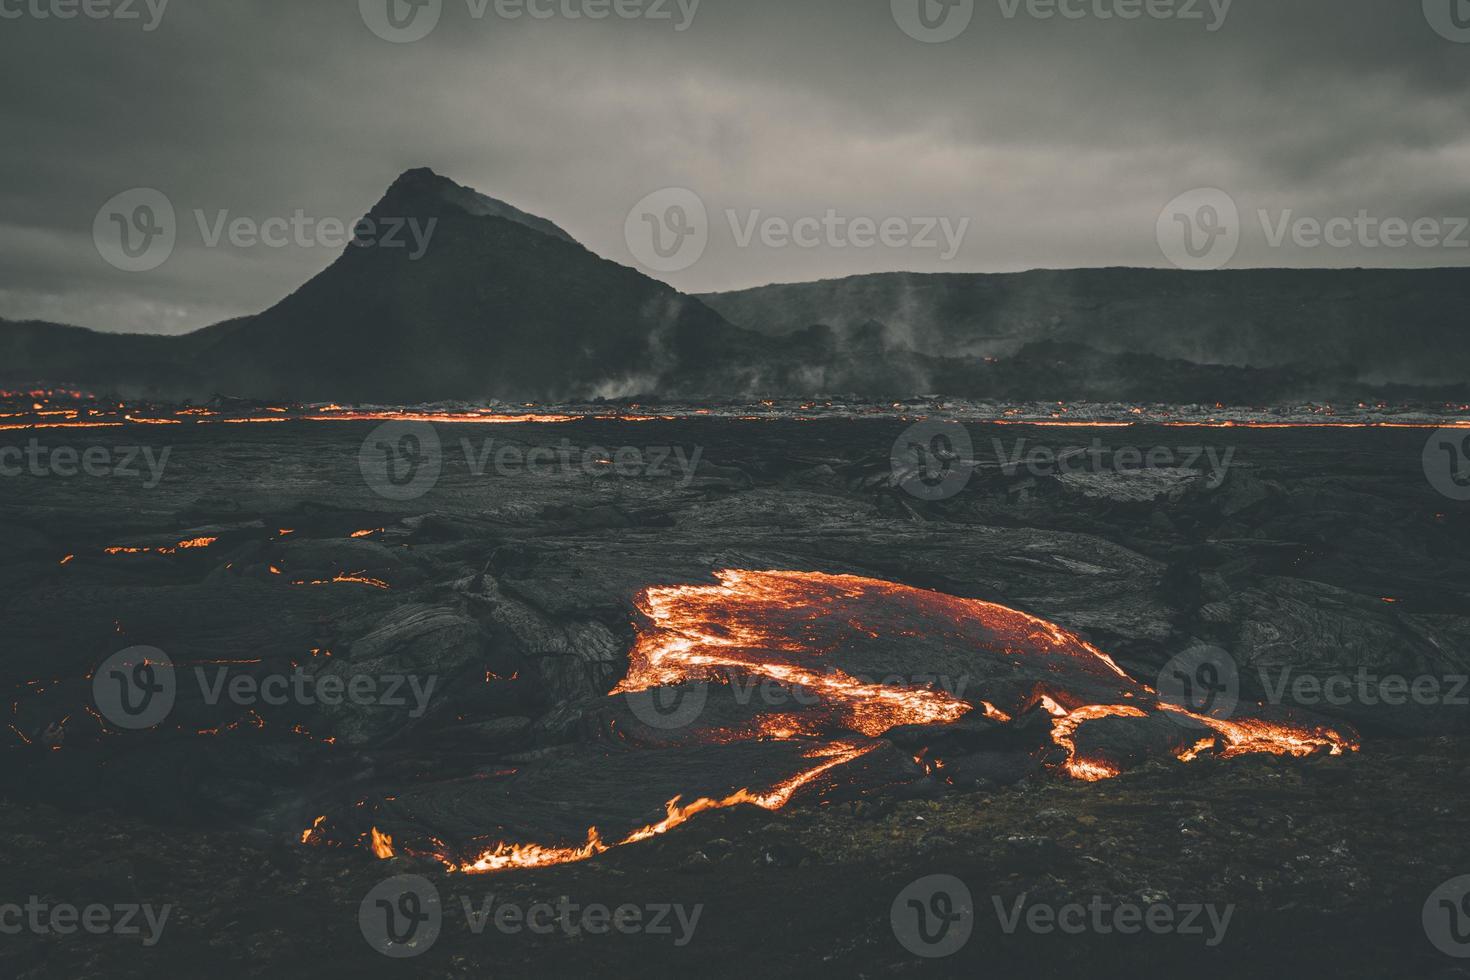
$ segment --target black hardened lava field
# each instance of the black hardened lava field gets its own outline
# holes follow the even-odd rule
[[[0,0],[0,748],[0,980],[775,978],[1470,979],[1470,0],[258,0]]]

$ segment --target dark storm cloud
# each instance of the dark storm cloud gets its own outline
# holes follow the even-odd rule
[[[1240,206],[1244,233],[1233,265],[1466,265],[1470,251],[1448,247],[1271,247],[1258,215],[1439,218],[1470,214],[1470,47],[1435,33],[1417,2],[1370,0],[1236,0],[1227,7],[1191,0],[1205,20],[1098,18],[1129,0],[1067,0],[1080,19],[1031,17],[1025,0],[978,0],[970,27],[948,44],[922,44],[901,32],[887,0],[666,0],[670,18],[473,18],[468,0],[447,0],[436,30],[418,43],[390,44],[370,32],[354,1],[172,0],[152,31],[140,20],[36,18],[53,0],[0,0],[0,53],[0,316],[38,316],[111,329],[177,331],[269,306],[332,260],[331,247],[206,247],[194,214],[352,220],[372,205],[397,172],[422,164],[555,221],[601,255],[632,264],[623,226],[633,203],[663,186],[692,188],[709,209],[710,245],[696,264],[660,276],[686,290],[706,290],[891,269],[986,271],[1044,266],[1163,265],[1155,219],[1174,195],[1203,185],[1226,189]],[[959,254],[944,262],[943,248],[863,247],[824,234],[818,247],[741,245],[737,229],[768,217],[821,219],[830,212],[842,219],[969,219]],[[138,186],[161,189],[178,209],[179,242],[168,262],[150,272],[124,273],[102,262],[91,239],[97,209],[116,193]]]

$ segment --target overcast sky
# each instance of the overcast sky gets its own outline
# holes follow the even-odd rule
[[[1144,0],[1062,0],[1083,17],[1036,17],[1018,0],[976,0],[968,27],[944,44],[919,40],[918,0],[705,0],[634,0],[511,0],[551,7],[552,18],[474,16],[479,0],[444,0],[437,27],[418,42],[394,43],[376,35],[387,1],[301,0],[172,0],[157,19],[158,0],[124,0],[139,19],[55,19],[56,0],[0,0],[0,317],[48,319],[113,330],[178,332],[270,306],[332,261],[336,245],[208,245],[196,217],[354,219],[372,206],[399,171],[422,165],[556,222],[598,254],[636,266],[626,229],[635,204],[661,187],[690,188],[707,209],[709,246],[692,266],[651,272],[689,292],[889,270],[992,271],[1111,265],[1169,265],[1170,201],[1197,188],[1220,188],[1239,209],[1239,245],[1226,266],[1470,266],[1470,236],[1455,219],[1470,215],[1470,39],[1451,17],[1448,0],[1305,0],[1175,0],[1173,17],[1100,17],[1148,7]],[[166,263],[143,273],[108,265],[94,242],[94,222],[105,201],[136,186],[159,189],[177,210],[177,242]],[[1281,220],[1290,217],[1398,219],[1418,229],[1401,248],[1383,246],[1378,225],[1336,226],[1336,248]],[[835,215],[806,248],[760,232],[741,244],[752,218],[821,218]],[[658,4],[660,17],[569,18],[561,10],[595,12]],[[968,9],[924,0],[940,33],[960,26]],[[1203,215],[1198,197],[1186,197],[1204,247],[1220,209]],[[862,218],[891,223],[888,244],[863,237]],[[943,219],[959,240],[947,243],[940,223],[919,248],[926,218]]]

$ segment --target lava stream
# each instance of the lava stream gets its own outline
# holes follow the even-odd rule
[[[466,873],[484,873],[517,868],[534,868],[586,860],[619,846],[635,843],[663,834],[703,812],[742,805],[752,805],[774,811],[786,805],[798,790],[828,771],[860,757],[877,748],[877,743],[862,745],[835,743],[814,750],[810,755],[824,760],[761,794],[742,789],[722,799],[703,798],[681,805],[681,796],[668,801],[664,819],[636,830],[614,843],[606,843],[596,827],[589,828],[586,843],[578,847],[550,847],[532,843],[517,844],[501,843],[484,851],[473,861],[459,862],[440,856],[450,870]]]
[[[725,570],[714,573],[718,584],[650,587],[637,598],[640,620],[626,678],[612,693],[616,695],[692,683],[734,684],[737,677],[760,678],[815,694],[810,711],[789,713],[768,711],[736,727],[691,728],[690,735],[712,745],[739,740],[804,741],[812,764],[762,793],[743,788],[721,799],[670,800],[664,818],[609,842],[595,825],[579,845],[500,842],[465,861],[440,850],[431,853],[453,871],[477,873],[577,862],[664,833],[705,811],[743,805],[779,809],[815,779],[882,746],[881,736],[901,726],[947,725],[978,711],[1001,726],[1036,709],[1051,715],[1050,741],[1064,757],[1057,769],[1074,779],[1095,781],[1118,776],[1125,763],[1081,750],[1077,737],[1085,725],[1107,718],[1144,720],[1163,715],[1180,724],[1169,741],[1173,757],[1187,763],[1207,754],[1224,757],[1253,753],[1302,756],[1324,751],[1337,754],[1358,748],[1355,734],[1331,728],[1248,717],[1225,719],[1195,714],[1162,702],[1155,690],[1131,678],[1105,653],[1055,624],[1001,605],[855,576],[806,572]],[[860,675],[867,668],[880,672],[894,663],[961,666],[979,681],[969,692],[945,690],[914,675],[904,683],[877,683]],[[374,853],[391,853],[391,841],[372,835]]]

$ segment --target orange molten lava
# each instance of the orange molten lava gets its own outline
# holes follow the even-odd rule
[[[385,581],[367,576],[363,571],[348,573],[338,573],[332,579],[316,580],[301,580],[291,583],[296,586],[316,587],[342,583],[347,584],[359,584],[382,590],[391,590],[391,585]]]
[[[182,551],[209,548],[218,541],[218,537],[200,537],[179,542],[174,546],[144,547],[121,546],[104,548],[104,554],[111,556],[120,555],[134,555],[155,553],[161,555],[173,556]]]
[[[162,404],[100,403],[90,393],[53,391],[38,394],[0,391],[0,408],[17,410],[0,412],[0,431],[137,426],[301,424],[399,421],[449,425],[489,425],[564,424],[594,421],[645,422],[711,418],[760,423],[790,419],[805,422],[826,418],[885,416],[911,422],[925,421],[932,416],[908,412],[901,403],[888,406],[840,406],[830,402],[801,402],[800,410],[813,415],[792,415],[794,402],[782,407],[767,400],[747,408],[731,407],[720,413],[707,408],[681,407],[653,416],[634,404],[617,411],[588,407],[565,407],[555,411],[528,404],[525,411],[488,407],[446,409],[293,405],[261,406],[241,404],[213,409]],[[1446,403],[1442,420],[1429,421],[1420,416],[1339,414],[1330,406],[1301,406],[1294,410],[1299,418],[1281,418],[1260,410],[1239,410],[1259,417],[1230,418],[1213,415],[1194,419],[1177,418],[1177,412],[1157,406],[1107,410],[1112,417],[1083,418],[1060,402],[1054,409],[1006,408],[999,417],[978,409],[942,416],[973,423],[1061,428],[1121,429],[1151,425],[1201,429],[1297,429],[1368,428],[1407,429],[1470,428],[1464,416],[1470,407]],[[1370,410],[1367,403],[1357,406],[1358,413]],[[1381,404],[1371,407],[1380,412],[1389,407]]]
[[[731,671],[743,671],[814,692],[827,704],[838,709],[849,729],[873,737],[899,726],[956,721],[977,707],[996,721],[1009,721],[1010,714],[987,702],[971,703],[945,691],[865,682],[837,669],[820,669],[833,640],[830,620],[836,610],[849,619],[838,626],[856,639],[901,641],[905,635],[939,636],[964,645],[999,645],[1011,654],[1060,659],[1083,670],[1121,682],[1132,682],[1110,657],[1053,624],[1006,607],[856,576],[784,571],[760,572],[726,570],[715,573],[720,585],[649,588],[639,599],[639,608],[651,621],[632,651],[629,675],[614,693],[628,693],[695,681],[725,681]],[[884,606],[899,601],[923,631],[894,634]],[[821,627],[829,648],[816,648],[803,634]]]
[[[724,682],[732,671],[742,671],[815,692],[851,730],[874,738],[897,726],[951,722],[977,709],[996,721],[1007,722],[1035,703],[1054,716],[1051,740],[1067,753],[1061,770],[1075,778],[1092,781],[1118,775],[1116,764],[1079,755],[1074,735],[1085,723],[1105,717],[1143,718],[1160,710],[1174,713],[1182,724],[1215,732],[1208,745],[1223,757],[1254,753],[1302,756],[1325,750],[1333,754],[1358,748],[1355,736],[1324,727],[1308,728],[1251,718],[1223,719],[1198,715],[1160,703],[1155,690],[1132,679],[1105,653],[1052,623],[1003,606],[855,576],[799,572],[717,571],[719,584],[649,588],[638,602],[651,626],[640,631],[628,676],[617,691],[632,692],[696,681]],[[997,705],[917,686],[899,687],[866,683],[835,669],[816,669],[833,650],[875,640],[902,641],[906,635],[942,639],[1026,662],[1056,680],[1043,681],[1028,700]],[[1110,701],[1092,704],[1070,679],[1088,681],[1088,691],[1107,690]],[[910,626],[896,630],[882,614],[897,605]],[[1207,750],[1202,740],[1179,756],[1190,762]],[[845,617],[842,630],[833,633],[832,618]]]
[[[374,826],[371,830],[370,846],[375,856],[384,860],[394,857],[393,840],[391,836],[382,833]]]
[[[743,788],[721,799],[669,800],[664,818],[611,841],[594,825],[579,845],[498,842],[468,861],[440,849],[433,853],[453,872],[482,873],[576,862],[665,833],[705,811],[744,805],[776,810],[819,777],[885,745],[876,739],[899,726],[951,723],[977,711],[1001,725],[1036,709],[1051,715],[1050,740],[1064,756],[1057,769],[1077,780],[1096,781],[1120,775],[1121,762],[1087,755],[1078,746],[1078,730],[1099,719],[1146,719],[1163,712],[1200,735],[1180,735],[1175,757],[1187,763],[1209,753],[1222,758],[1251,753],[1303,756],[1322,751],[1338,754],[1358,748],[1355,736],[1323,726],[1308,727],[1247,717],[1224,719],[1194,714],[1161,702],[1155,690],[1131,678],[1107,654],[1053,623],[1003,606],[856,576],[803,572],[726,570],[715,573],[717,584],[651,587],[636,599],[642,617],[627,676],[613,693],[636,693],[658,687],[702,682],[733,684],[736,677],[759,678],[814,694],[814,711],[769,711],[735,727],[698,729],[695,735],[710,743],[757,739],[805,742],[809,766],[763,792]],[[935,657],[957,657],[972,664],[987,690],[949,692],[928,683],[874,683],[837,666],[897,657],[904,643],[920,644]],[[393,855],[392,841],[374,829],[370,846],[379,857]],[[921,756],[918,763],[928,772],[940,771],[937,763]]]
[[[461,863],[446,859],[445,864],[452,870],[466,873],[484,873],[517,868],[530,868],[583,861],[617,847],[642,841],[665,833],[703,812],[742,805],[752,805],[775,811],[788,803],[797,791],[826,772],[875,750],[876,744],[859,745],[836,743],[812,751],[810,755],[823,761],[784,781],[761,795],[742,789],[721,800],[702,798],[683,806],[678,796],[668,802],[665,819],[635,830],[616,843],[607,844],[596,827],[589,828],[585,844],[578,847],[549,847],[532,843],[519,844],[501,843],[486,850],[475,860]]]
[[[1142,718],[1147,717],[1147,712],[1133,706],[1113,705],[1093,705],[1062,713],[1054,720],[1051,736],[1052,740],[1067,751],[1067,757],[1063,765],[1064,771],[1074,778],[1085,781],[1098,781],[1115,777],[1121,772],[1116,766],[1105,761],[1080,758],[1074,739],[1077,729],[1086,722],[1106,717],[1121,717]],[[1050,703],[1044,706],[1056,716],[1058,711]]]

